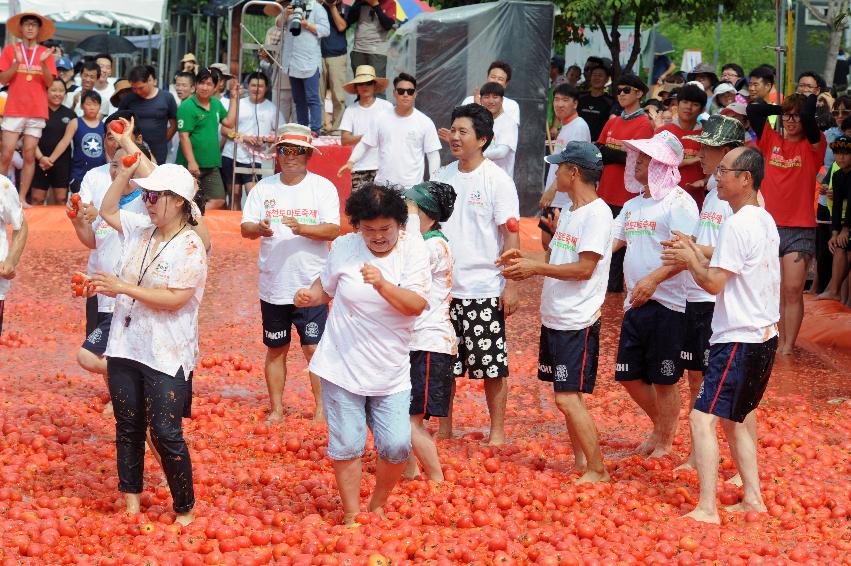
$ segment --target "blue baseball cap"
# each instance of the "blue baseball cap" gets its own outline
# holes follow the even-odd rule
[[[569,163],[577,166],[583,169],[594,170],[603,170],[602,154],[595,144],[588,142],[572,140],[568,143],[562,152],[545,157],[545,162],[556,165],[563,163]]]
[[[56,68],[61,69],[70,70],[75,68],[69,57],[63,56],[56,61]]]

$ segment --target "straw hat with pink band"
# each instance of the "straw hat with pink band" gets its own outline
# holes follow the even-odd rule
[[[273,144],[274,146],[287,145],[297,146],[309,148],[320,154],[322,153],[317,147],[313,145],[313,137],[309,127],[295,123],[289,123],[282,126],[278,129],[278,137]]]
[[[649,139],[625,140],[624,145],[627,149],[627,159],[624,177],[626,188],[631,193],[641,193],[645,186],[634,177],[636,161],[641,152],[652,158],[648,168],[648,181],[647,185],[651,197],[658,201],[663,199],[674,189],[678,186],[681,179],[679,166],[683,159],[684,152],[682,144],[677,137],[668,131],[662,130]]]

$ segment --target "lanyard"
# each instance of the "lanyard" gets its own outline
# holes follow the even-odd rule
[[[144,265],[152,242],[157,229],[155,228],[147,244],[140,266],[140,274],[136,285],[141,287],[141,283],[147,271],[163,252],[166,248],[183,230],[187,224],[183,224],[178,232],[173,235],[160,249],[148,264],[146,267]],[[131,317],[130,313],[136,301],[135,297],[132,301],[127,315],[124,320],[124,326],[129,327],[131,321]]]
[[[32,57],[28,59],[27,56],[27,49],[21,41],[20,45],[22,54],[27,71],[31,70],[34,64],[37,51],[37,45],[33,49]]]

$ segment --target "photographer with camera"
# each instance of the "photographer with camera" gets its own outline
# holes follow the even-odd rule
[[[330,34],[321,40],[322,66],[320,81],[320,99],[324,105],[326,97],[326,92],[330,90],[333,109],[330,123],[326,122],[326,131],[338,133],[345,105],[345,92],[342,87],[346,81],[346,67],[348,46],[345,32],[348,26],[345,18],[348,12],[348,7],[340,0],[316,0],[324,7],[330,23]]]
[[[356,72],[358,66],[369,65],[374,68],[378,76],[386,76],[387,66],[387,54],[389,43],[389,34],[395,24],[396,0],[355,0],[350,8],[346,19],[349,27],[356,26],[354,34],[354,42],[351,54],[351,63],[352,71]],[[385,98],[384,93],[377,93],[381,98]]]
[[[287,20],[284,35],[281,62],[283,72],[289,76],[292,90],[292,95],[296,108],[297,122],[303,125],[309,126],[314,136],[318,136],[323,123],[324,109],[319,94],[320,71],[322,64],[320,40],[330,34],[330,25],[326,11],[313,0],[293,0],[287,4],[286,14]]]

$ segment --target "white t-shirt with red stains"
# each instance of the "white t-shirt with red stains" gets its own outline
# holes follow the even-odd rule
[[[600,311],[605,298],[612,252],[612,232],[614,223],[610,208],[601,198],[572,211],[567,208],[562,209],[556,231],[550,243],[550,265],[560,265],[579,262],[581,252],[592,252],[601,256],[589,280],[562,280],[544,277],[540,308],[542,325],[553,330],[580,330],[592,325],[600,316]]]
[[[182,368],[186,380],[195,367],[198,355],[198,310],[203,297],[207,273],[207,254],[202,240],[188,225],[169,243],[165,241],[156,246],[150,244],[155,229],[147,215],[123,214],[121,219],[124,243],[120,274],[121,279],[136,286],[140,275],[144,271],[140,286],[157,289],[194,289],[193,297],[178,310],[154,309],[123,294],[117,295],[107,349],[104,356],[130,359],[173,377]],[[126,324],[127,316],[131,321]]]
[[[693,198],[679,186],[659,201],[641,194],[627,201],[615,221],[614,238],[628,242],[624,262],[624,273],[627,292],[623,310],[630,309],[632,291],[636,284],[644,277],[662,266],[662,241],[671,240],[674,229],[687,235],[692,235],[699,216],[698,208]],[[670,310],[678,312],[685,312],[686,301],[685,282],[690,276],[685,270],[659,284],[651,298]]]
[[[412,331],[417,317],[401,314],[370,285],[364,282],[361,270],[366,262],[377,267],[388,282],[413,292],[427,300],[432,278],[428,251],[420,233],[401,231],[396,245],[388,255],[378,258],[369,249],[360,233],[347,234],[336,239],[320,277],[325,292],[334,299],[322,338],[308,368],[311,372],[354,394],[364,396],[385,396],[410,389],[410,348]]]
[[[23,212],[17,190],[14,185],[7,177],[0,175],[0,261],[6,260],[9,250],[9,245],[7,233],[7,226],[11,226],[13,231],[20,230],[23,222]],[[0,300],[3,300],[11,285],[11,280],[0,278]]]
[[[339,198],[335,186],[324,177],[308,172],[303,180],[295,185],[285,185],[278,175],[266,177],[259,181],[248,195],[243,211],[242,222],[260,223],[268,216],[274,236],[262,237],[258,260],[259,276],[259,298],[265,302],[278,305],[293,304],[294,296],[298,289],[309,287],[319,275],[329,254],[328,241],[312,239],[294,234],[292,230],[281,222],[283,217],[294,217],[300,224],[313,225],[325,223],[340,225]]]

